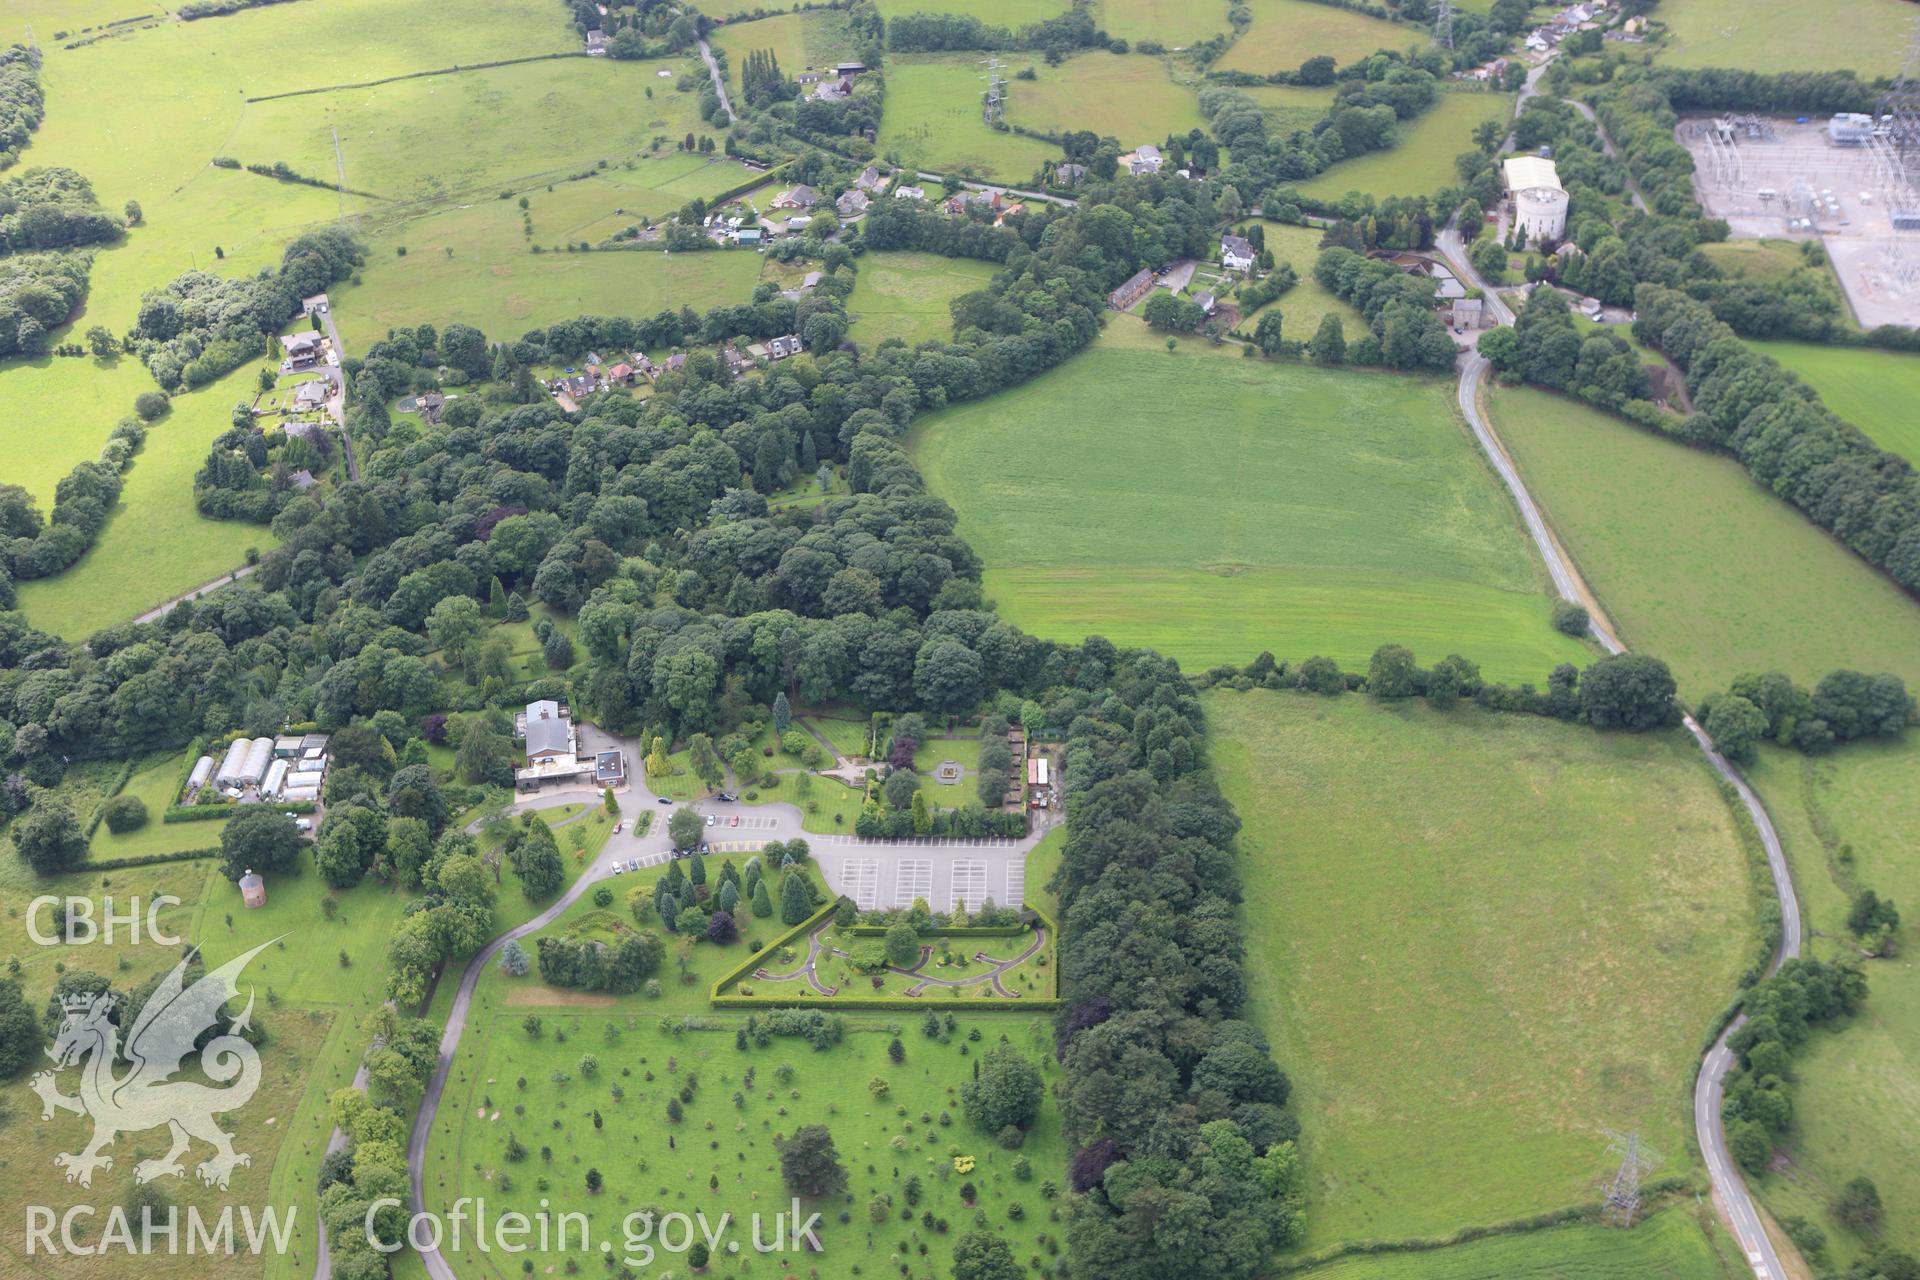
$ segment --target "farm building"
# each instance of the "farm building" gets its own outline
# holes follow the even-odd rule
[[[270,764],[261,788],[262,795],[270,798],[276,796],[283,788],[288,772],[288,761],[284,759],[276,759]]]
[[[1151,269],[1142,269],[1111,293],[1108,299],[1109,306],[1116,310],[1125,311],[1134,305],[1150,291],[1154,284],[1155,274]]]
[[[196,762],[189,774],[186,791],[188,797],[192,796],[212,778],[215,765],[213,758],[209,755],[202,755]]]

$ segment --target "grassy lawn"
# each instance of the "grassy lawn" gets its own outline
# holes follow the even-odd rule
[[[1158,144],[1171,133],[1184,136],[1191,128],[1205,128],[1193,90],[1170,79],[1164,59],[1139,55],[1118,56],[1102,51],[1083,53],[1054,68],[1037,57],[1031,61],[1037,80],[1012,79],[1008,84],[1007,116],[1011,123],[1041,132],[1060,133],[1082,128],[1117,137],[1126,149],[1145,141]]]
[[[1420,30],[1305,0],[1249,0],[1254,22],[1216,65],[1218,69],[1262,74],[1294,70],[1311,57],[1330,54],[1342,67],[1358,62],[1380,49],[1400,50],[1423,44]]]
[[[1474,129],[1484,121],[1510,118],[1514,103],[1510,94],[1464,91],[1443,93],[1435,106],[1423,115],[1399,125],[1399,143],[1389,150],[1375,152],[1335,165],[1299,187],[1304,194],[1318,199],[1335,200],[1354,190],[1382,198],[1391,195],[1431,194],[1458,180],[1454,158],[1471,149]]]
[[[1661,657],[1673,667],[1684,697],[1696,698],[1745,671],[1782,670],[1808,686],[1835,667],[1897,672],[1911,684],[1920,683],[1920,609],[1896,585],[1749,478],[1737,461],[1686,447],[1575,402],[1537,391],[1500,389],[1491,400],[1496,426],[1544,511],[1630,646]]]
[[[1764,342],[1752,344],[1812,385],[1832,411],[1858,427],[1882,447],[1920,466],[1920,422],[1911,411],[1916,396],[1920,396],[1920,359],[1892,352],[1784,342]]]
[[[1281,85],[1242,86],[1239,90],[1261,105],[1267,116],[1269,135],[1283,138],[1292,131],[1309,129],[1326,111],[1333,101],[1333,88]]]
[[[1795,1061],[1795,1122],[1783,1146],[1788,1163],[1758,1182],[1759,1191],[1776,1216],[1799,1214],[1824,1225],[1833,1262],[1843,1266],[1867,1251],[1857,1237],[1833,1220],[1829,1205],[1847,1181],[1862,1174],[1873,1179],[1885,1203],[1885,1244],[1911,1252],[1920,1251],[1920,1176],[1908,1154],[1911,1136],[1920,1125],[1920,968],[1911,954],[1912,923],[1902,939],[1907,955],[1866,962],[1871,994],[1861,1014],[1850,1024],[1816,1036]],[[1910,732],[1903,743],[1852,746],[1821,759],[1770,749],[1750,771],[1783,833],[1818,956],[1843,959],[1852,954],[1843,920],[1853,894],[1865,887],[1900,903],[1920,902],[1920,867],[1912,853],[1920,843],[1920,741]]]
[[[1911,33],[1911,8],[1897,0],[1862,0],[1847,7],[1845,22],[1827,21],[1831,14],[1785,0],[1675,0],[1661,8],[1658,18],[1669,27],[1670,39],[1659,49],[1661,63],[1678,67],[1734,67],[1766,72],[1854,70],[1868,77],[1896,74]]]
[[[869,745],[868,737],[870,721],[866,719],[844,719],[821,714],[813,714],[798,718],[798,722],[816,730],[829,741],[840,755],[851,760],[857,760],[866,756]]]
[[[787,14],[744,23],[731,23],[716,30],[710,43],[727,53],[730,84],[738,91],[746,59],[750,51],[772,49],[783,73],[791,78],[810,68],[831,67],[836,61],[858,57],[858,43],[850,36],[844,16],[828,9],[809,12]]]
[[[1304,341],[1312,338],[1326,314],[1339,315],[1349,342],[1367,331],[1366,319],[1356,308],[1332,294],[1313,277],[1313,268],[1320,252],[1321,230],[1263,220],[1266,247],[1274,254],[1276,263],[1291,263],[1300,279],[1294,287],[1266,306],[1242,316],[1241,329],[1248,332],[1265,311],[1278,309],[1284,317],[1283,332],[1287,338]]]
[[[126,475],[121,497],[95,545],[74,566],[58,576],[19,584],[19,606],[35,625],[76,641],[103,627],[120,622],[180,592],[211,580],[244,563],[247,548],[271,549],[278,541],[266,526],[206,518],[195,509],[191,487],[212,440],[231,426],[232,405],[252,393],[257,368],[248,364],[204,388],[174,398],[171,412],[151,427],[146,441]],[[102,440],[117,417],[99,425]]]
[[[1323,652],[1357,667],[1387,639],[1408,643],[1428,662],[1459,651],[1499,678],[1541,680],[1556,661],[1582,659],[1583,647],[1551,630],[1536,568],[1507,506],[1457,422],[1449,383],[1230,358],[1197,340],[1180,350],[1111,348],[1103,341],[1095,350],[1024,386],[929,419],[915,430],[911,445],[931,488],[959,511],[962,531],[989,566],[987,590],[1011,621],[1035,634],[1061,638],[1097,632],[1120,644],[1154,644],[1192,666],[1249,661],[1263,649],[1297,660]]]
[[[1685,1209],[1668,1209],[1640,1222],[1631,1232],[1600,1225],[1577,1226],[1489,1239],[1429,1252],[1350,1257],[1303,1273],[1315,1280],[1561,1280],[1724,1280],[1728,1273],[1708,1228]]]
[[[1225,10],[1204,4],[1195,4],[1188,0],[1094,0],[1093,13],[1096,24],[1110,35],[1137,43],[1143,40],[1157,41],[1171,48],[1178,48],[1229,30]]]
[[[848,308],[852,321],[850,339],[867,347],[895,337],[911,345],[925,341],[951,339],[954,319],[949,305],[953,299],[984,288],[996,270],[992,264],[909,251],[868,253],[861,258]]]
[[[1208,696],[1214,758],[1241,819],[1251,1008],[1294,1082],[1310,1196],[1306,1246],[1433,1235],[1594,1200],[1611,1166],[1602,1129],[1640,1129],[1673,1175],[1691,1160],[1687,1081],[1705,1027],[1730,998],[1758,940],[1749,867],[1723,798],[1685,735],[1604,735],[1542,719],[1298,695],[1259,692]]]
[[[121,793],[139,798],[146,806],[149,821],[137,829],[120,835],[111,833],[104,822],[96,829],[90,843],[89,856],[94,859],[118,858],[218,846],[224,823],[219,821],[166,824],[161,821],[163,812],[176,801],[183,768],[188,762],[181,753],[162,753],[148,758],[135,772]],[[89,815],[80,813],[83,824]]]
[[[1028,182],[1045,160],[1059,158],[1058,150],[1047,142],[990,129],[983,121],[981,69],[970,56],[957,55],[946,57],[899,57],[888,60],[886,97],[879,142],[881,153],[909,167],[944,172],[965,166],[1002,181]],[[1009,85],[1009,102],[1017,98],[1021,81]]]
[[[1066,827],[1062,825],[1054,828],[1027,854],[1025,865],[1026,895],[1029,901],[1036,902],[1057,918],[1058,904],[1057,896],[1045,887],[1058,868],[1066,840]]]

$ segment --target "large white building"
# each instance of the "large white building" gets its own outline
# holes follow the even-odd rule
[[[1535,156],[1515,156],[1504,161],[1503,174],[1512,202],[1515,224],[1522,229],[1530,242],[1557,241],[1565,237],[1569,197],[1557,177],[1557,169],[1551,160]]]

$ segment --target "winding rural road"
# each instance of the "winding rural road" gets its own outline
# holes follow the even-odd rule
[[[436,1063],[407,1144],[407,1161],[411,1174],[411,1213],[425,1213],[424,1165],[428,1144],[445,1093],[453,1059],[467,1024],[477,983],[506,942],[540,932],[613,873],[615,865],[637,860],[647,866],[664,860],[671,853],[664,812],[660,812],[649,835],[635,837],[630,830],[609,838],[594,861],[552,905],[530,920],[492,938],[465,964],[443,1033]],[[815,845],[814,861],[826,871],[823,845],[830,846],[836,859],[849,852],[862,853],[873,859],[892,858],[925,849],[928,843],[865,841],[803,832],[801,811],[793,805],[773,804],[752,807],[751,813],[778,819],[771,829],[755,829],[754,840],[790,839],[802,835]],[[944,845],[985,853],[990,849],[1012,859],[1023,859],[1051,828],[1055,811],[1042,811],[1029,836],[1016,842],[945,841]],[[518,808],[542,808],[569,803],[597,804],[602,795],[596,789],[545,792]],[[622,805],[647,811],[664,807],[637,777],[621,797]],[[432,1280],[458,1280],[446,1258],[437,1248],[421,1251],[422,1260]],[[702,811],[725,813],[748,813],[747,806],[701,804]],[[638,741],[611,739],[636,749]],[[643,758],[629,749],[630,761]],[[327,1280],[323,1272],[316,1271],[316,1280]]]
[[[1727,1042],[1746,1020],[1743,1013],[1727,1026],[1705,1057],[1695,1083],[1694,1106],[1696,1137],[1705,1159],[1716,1199],[1757,1280],[1786,1280],[1787,1273],[1726,1143],[1721,1115],[1725,1079],[1738,1062]],[[1558,543],[1481,405],[1490,363],[1475,351],[1468,351],[1461,371],[1458,396],[1461,411],[1492,466],[1508,489],[1561,598],[1588,607],[1596,640],[1610,653],[1626,652],[1596,599]],[[1682,721],[1717,775],[1734,790],[1753,823],[1764,847],[1781,915],[1781,938],[1768,967],[1769,975],[1802,952],[1802,929],[1798,900],[1781,842],[1763,804],[1731,762],[1714,749],[1702,727],[1689,714]],[[1462,281],[1485,292],[1498,323],[1512,324],[1513,312],[1472,268],[1451,222],[1438,238],[1438,246]]]

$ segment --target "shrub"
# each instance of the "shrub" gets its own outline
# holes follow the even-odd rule
[[[135,402],[135,411],[143,421],[152,422],[165,415],[170,410],[170,401],[166,395],[157,391],[147,391],[137,396]]]
[[[1590,614],[1584,606],[1570,601],[1560,600],[1554,604],[1552,612],[1552,624],[1556,630],[1576,638],[1586,635],[1590,628]]]
[[[122,794],[108,800],[103,809],[103,818],[110,832],[117,835],[135,830],[145,825],[149,819],[147,807],[138,797]]]

